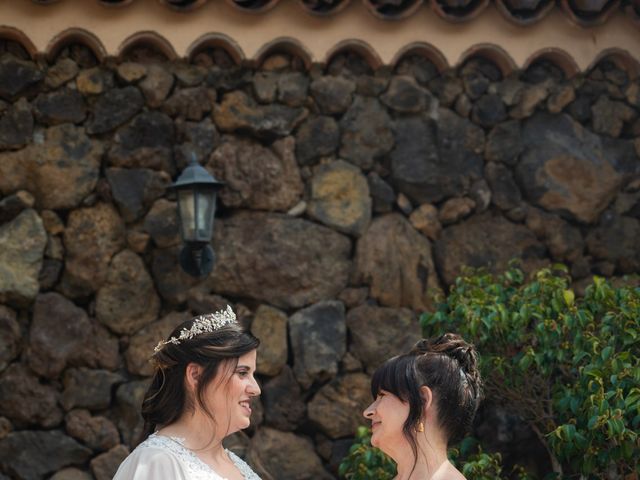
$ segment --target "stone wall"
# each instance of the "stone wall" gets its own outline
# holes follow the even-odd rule
[[[138,408],[152,369],[147,360],[157,341],[184,319],[231,304],[262,340],[258,367],[263,393],[250,430],[229,440],[259,468],[278,472],[278,480],[332,478],[369,399],[368,374],[385,358],[405,349],[420,336],[416,315],[432,306],[431,294],[450,285],[463,264],[501,269],[515,256],[529,270],[551,262],[567,263],[578,287],[593,273],[609,276],[637,272],[640,266],[640,161],[640,83],[606,60],[586,74],[567,80],[554,65],[540,63],[505,79],[494,64],[476,57],[457,71],[441,73],[423,57],[407,57],[391,68],[374,72],[355,54],[339,55],[327,65],[305,70],[301,60],[276,53],[257,68],[237,67],[223,50],[202,51],[191,64],[168,63],[152,51],[140,49],[123,59],[98,65],[88,48],[71,44],[51,63],[30,60],[16,43],[0,44],[0,473],[0,478],[84,478],[109,479],[141,428]],[[180,244],[173,196],[166,189],[192,154],[228,186],[222,191],[215,230],[216,267],[210,277],[199,282],[183,274],[175,261]]]

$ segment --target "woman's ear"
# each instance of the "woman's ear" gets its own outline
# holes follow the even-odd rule
[[[429,410],[432,405],[433,400],[433,396],[432,391],[429,387],[425,386],[421,386],[423,387],[420,387],[420,394],[422,398],[423,404],[423,409],[425,413]]]
[[[188,364],[185,370],[185,379],[186,385],[189,391],[194,392],[197,388],[200,377],[202,373],[202,367],[194,362]]]

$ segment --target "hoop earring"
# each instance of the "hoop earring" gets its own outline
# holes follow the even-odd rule
[[[416,432],[420,433],[424,432],[424,424],[423,422],[419,422],[416,428]]]

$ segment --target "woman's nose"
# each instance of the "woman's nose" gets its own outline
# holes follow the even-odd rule
[[[373,403],[367,407],[363,412],[363,416],[368,419],[369,419],[373,416],[374,412]]]
[[[261,394],[261,389],[255,378],[253,378],[252,381],[249,386],[248,391],[252,396],[257,396]]]

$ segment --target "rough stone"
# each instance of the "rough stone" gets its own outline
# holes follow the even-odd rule
[[[23,365],[18,363],[13,363],[5,370],[0,378],[0,415],[7,417],[17,427],[22,428],[30,426],[38,426],[46,428],[53,428],[62,422],[62,412],[58,405],[60,395],[54,387],[44,384]]]
[[[468,118],[471,114],[473,108],[473,104],[470,98],[465,94],[461,94],[457,99],[454,106],[454,110],[463,118]]]
[[[151,108],[156,108],[162,105],[172,88],[174,83],[174,76],[164,68],[160,66],[151,64],[147,66],[146,76],[139,82],[138,86],[142,92],[146,100],[146,104]]]
[[[357,96],[352,104],[340,121],[340,127],[342,134],[341,141],[340,156],[345,159],[364,169],[368,169],[372,167],[374,160],[388,153],[394,147],[394,139],[391,121],[389,116],[377,99]]]
[[[136,116],[130,124],[118,130],[114,143],[107,155],[110,165],[118,167],[128,167],[147,168],[155,170],[163,170],[169,173],[173,173],[175,169],[173,161],[172,148],[175,138],[175,129],[171,118],[164,114],[156,111],[142,113]]]
[[[197,121],[202,120],[205,115],[212,111],[216,98],[216,94],[214,90],[203,87],[196,87],[177,90],[173,94],[164,104],[162,108],[163,112],[172,117],[178,117],[186,120]]]
[[[295,135],[296,143],[296,159],[300,165],[310,165],[317,159],[323,156],[328,156],[335,153],[340,143],[340,131],[337,123],[333,118],[326,116],[312,116],[300,125]]]
[[[92,472],[96,480],[112,480],[119,466],[130,453],[129,449],[123,445],[117,445],[108,451],[93,458],[90,463]]]
[[[462,81],[452,73],[446,73],[435,78],[429,82],[429,89],[436,94],[437,97],[441,106],[446,107],[450,107],[455,102],[459,95],[463,93],[464,89]]]
[[[435,258],[439,273],[446,285],[452,285],[464,266],[469,266],[474,268],[485,267],[494,272],[501,272],[507,269],[510,261],[515,258],[521,259],[522,267],[527,271],[541,267],[545,248],[525,226],[512,224],[500,216],[493,216],[489,213],[472,216],[469,220],[444,229],[439,239],[435,244]],[[491,232],[490,237],[486,232]]]
[[[492,194],[488,184],[484,178],[482,178],[475,181],[471,186],[468,197],[475,202],[475,212],[479,213],[483,212],[487,210],[491,202],[491,198]]]
[[[300,386],[297,382],[293,372],[289,366],[285,365],[277,376],[264,384],[261,397],[265,408],[265,419],[266,425],[271,426],[282,431],[293,431],[303,422],[306,412],[306,407]]]
[[[123,382],[124,378],[120,375],[104,370],[97,370],[81,367],[79,368],[70,368],[66,370],[63,378],[64,390],[62,395],[61,404],[66,411],[76,408],[83,408],[91,410],[101,410],[109,407],[111,403],[112,390],[115,385]]]
[[[49,480],[94,480],[91,474],[77,468],[72,467],[68,467],[58,471]]]
[[[34,125],[34,121],[30,106],[26,99],[22,98],[5,110],[0,117],[0,149],[4,150],[21,148],[30,143],[32,139]]]
[[[333,439],[350,436],[357,430],[358,426],[362,425],[362,412],[371,403],[370,380],[368,376],[362,373],[353,373],[342,376],[322,387],[308,404],[308,415],[310,420],[319,426],[320,430]]]
[[[431,305],[430,292],[438,287],[438,280],[432,258],[431,246],[428,240],[413,229],[407,220],[399,214],[388,214],[374,220],[367,231],[357,242],[354,277],[354,284],[367,284],[371,287],[370,295],[383,305],[393,307],[407,307],[417,310],[427,310]]]
[[[220,140],[220,136],[210,118],[208,117],[199,123],[193,122],[176,122],[179,138],[185,142],[175,146],[175,161],[177,169],[181,171],[190,163],[194,155],[197,162],[201,164],[206,164],[210,155],[218,145]]]
[[[98,291],[96,297],[96,318],[116,334],[132,334],[156,319],[160,308],[160,300],[155,291],[152,279],[145,267],[143,260],[137,255],[129,250],[124,250],[113,257],[104,284]]]
[[[43,210],[40,214],[45,228],[47,232],[51,235],[58,235],[64,232],[65,227],[63,222],[59,215],[55,212],[51,210]]]
[[[95,68],[86,69],[79,72],[76,78],[76,84],[78,91],[84,95],[97,95],[101,94],[113,86],[113,76],[111,72],[101,67],[93,67]]]
[[[189,296],[189,290],[203,280],[193,277],[184,272],[183,268],[179,265],[180,246],[155,249],[153,253],[151,270],[157,290],[160,295],[165,302],[172,305],[176,305],[185,302]],[[215,252],[217,259],[215,264],[220,261],[217,248]]]
[[[421,339],[421,331],[419,322],[410,309],[397,309],[378,307],[364,304],[349,311],[346,320],[351,339],[350,352],[362,362],[370,374],[387,359],[395,355],[409,351],[417,341]]]
[[[20,351],[21,347],[20,343],[21,337],[20,327],[16,319],[16,313],[7,307],[0,305],[0,330],[3,334],[0,338],[0,372],[4,371],[11,361],[17,357]]]
[[[114,424],[109,420],[102,416],[92,416],[88,410],[73,410],[66,415],[65,420],[65,428],[67,433],[72,437],[86,445],[93,450],[99,452],[105,451],[117,445],[120,439],[118,431]]]
[[[416,54],[412,54],[403,57],[397,64],[395,73],[401,75],[411,75],[417,80],[419,84],[424,85],[438,76],[439,72],[437,66],[430,60],[422,55]]]
[[[140,409],[145,393],[150,385],[150,380],[141,380],[123,384],[118,387],[116,393],[116,406],[115,410],[116,424],[120,432],[124,444],[131,445],[137,441],[141,435],[144,427],[144,422],[140,414]]]
[[[287,315],[282,311],[266,305],[260,305],[256,311],[254,319],[252,323],[251,330],[261,341],[258,352],[256,372],[263,375],[273,376],[278,375],[286,363],[288,355],[287,336]]]
[[[171,178],[166,172],[157,172],[147,169],[134,169],[108,168],[105,173],[115,202],[123,219],[128,223],[139,220],[146,212],[153,202],[164,194],[167,188],[171,183]]]
[[[105,133],[118,127],[134,117],[142,108],[144,104],[144,98],[138,89],[132,86],[128,86],[121,89],[116,89],[110,90],[99,97],[94,106],[93,111],[93,116],[87,125],[87,132],[90,134],[96,134]]]
[[[500,95],[506,105],[511,107],[517,104],[521,101],[524,91],[527,86],[527,84],[521,81],[518,77],[518,75],[513,75],[508,77],[501,82],[490,87],[489,92]]]
[[[565,107],[575,100],[576,97],[574,88],[570,85],[564,85],[558,87],[552,91],[547,100],[547,110],[551,113],[559,113],[563,111]]]
[[[10,55],[3,55],[0,59],[0,98],[10,101],[12,101],[38,83],[43,79],[43,75],[34,62],[20,60]]]
[[[252,439],[247,457],[248,461],[260,476],[268,478],[269,472],[278,472],[278,480],[332,480],[332,476],[324,470],[321,460],[315,451],[310,439],[287,432],[281,432],[272,428],[264,427],[257,432]]]
[[[485,176],[492,192],[492,202],[499,208],[503,210],[509,210],[518,206],[522,200],[522,195],[515,181],[511,172],[508,168],[501,164],[490,162],[485,166]]]
[[[640,108],[640,82],[636,82],[629,83],[629,85],[625,91],[625,95],[627,100],[629,104],[635,107]]]
[[[40,285],[40,291],[48,291],[54,288],[57,284],[60,278],[64,265],[63,261],[49,258],[45,258],[38,278],[38,281]]]
[[[68,124],[64,124],[46,129],[44,139],[19,151],[0,153],[0,193],[7,194],[23,188],[31,192],[36,199],[39,208],[52,209],[69,209],[77,207],[86,196],[93,191],[98,181],[100,164],[103,151],[102,143],[87,138],[83,128]]]
[[[47,241],[47,237],[41,219],[33,209],[26,209],[10,222],[0,225],[0,303],[13,302],[20,304],[30,302],[37,294],[39,289],[38,278],[43,260],[43,256]]]
[[[80,123],[86,118],[86,107],[83,97],[77,90],[66,89],[62,89],[49,93],[40,94],[33,103],[36,119],[41,123],[49,125],[55,125],[63,123]]]
[[[471,116],[473,122],[483,127],[488,128],[495,126],[505,120],[506,116],[506,108],[500,96],[495,94],[487,94],[481,96],[473,105]]]
[[[391,81],[387,90],[380,98],[385,105],[394,110],[403,113],[416,113],[428,110],[434,106],[435,100],[429,92],[417,84],[415,80],[411,77],[405,76],[394,76]]]
[[[258,101],[262,103],[272,103],[276,100],[278,91],[278,74],[270,71],[261,71],[255,73],[253,77],[253,91]]]
[[[13,477],[25,480],[41,480],[46,475],[73,464],[81,465],[89,459],[92,452],[71,438],[59,431],[25,431],[13,432],[0,441],[0,467]]]
[[[17,217],[22,211],[34,207],[35,203],[35,198],[28,192],[24,190],[20,190],[14,194],[8,195],[0,200],[0,224],[6,223]]]
[[[635,110],[623,102],[610,100],[609,98],[603,95],[598,100],[591,108],[592,114],[592,124],[594,132],[615,137],[619,137],[622,131],[624,124],[637,116]]]
[[[605,214],[597,227],[589,232],[586,237],[586,243],[588,251],[596,260],[606,261],[614,265],[617,271],[623,274],[630,274],[636,272],[640,269],[640,250],[637,244],[637,240],[640,236],[640,222],[634,218],[623,216]]]
[[[281,105],[274,105],[260,106],[244,93],[240,91],[235,91],[224,95],[221,104],[216,106],[214,112],[215,123],[220,130],[232,132],[239,130],[246,130],[259,137],[287,136],[307,117],[308,111],[303,108],[293,108]]]
[[[442,230],[442,225],[440,222],[437,208],[431,204],[422,204],[410,214],[409,220],[412,226],[421,233],[432,240],[436,240]]]
[[[93,368],[102,368],[110,370],[116,370],[120,364],[118,339],[107,331],[108,330],[96,321],[92,319],[91,324],[91,332],[88,338],[74,356],[69,361],[75,365],[81,365]]]
[[[406,216],[408,216],[412,213],[413,209],[413,205],[410,199],[403,193],[398,193],[396,200],[396,205],[400,211]]]
[[[540,104],[545,101],[549,93],[548,88],[546,84],[536,84],[525,88],[522,92],[520,101],[509,110],[510,117],[516,119],[523,119],[531,116]]]
[[[473,100],[477,99],[486,92],[490,84],[490,80],[481,73],[477,71],[469,71],[462,76],[462,79],[465,93]]]
[[[103,284],[107,277],[109,264],[113,255],[123,248],[125,244],[125,229],[122,221],[113,207],[107,204],[99,203],[94,207],[75,210],[70,213],[64,235],[64,243],[67,250],[67,255],[63,280],[64,286],[63,291],[72,297],[85,295],[98,289]]]
[[[309,80],[307,75],[301,72],[289,72],[279,75],[277,80],[278,92],[278,101],[290,107],[297,107],[302,106],[306,103],[309,86]]]
[[[45,80],[46,86],[52,89],[57,89],[69,81],[75,78],[79,70],[76,62],[69,58],[61,58],[52,66],[47,70]]]
[[[372,208],[375,213],[386,213],[392,210],[396,195],[393,189],[386,181],[382,179],[378,173],[372,171],[367,175],[367,179],[370,193],[372,200]]]
[[[344,113],[351,105],[356,87],[355,83],[348,78],[331,76],[323,76],[311,82],[310,89],[311,95],[322,113],[330,115]]]
[[[166,339],[173,330],[180,324],[192,318],[188,312],[172,312],[161,319],[146,326],[130,338],[129,346],[125,354],[127,369],[132,375],[151,376],[153,372],[153,366],[150,361],[153,350],[160,340]]]
[[[346,286],[351,265],[350,261],[351,243],[348,238],[327,228],[302,219],[281,215],[252,212],[240,212],[218,222],[214,234],[214,242],[218,259],[209,280],[213,290],[221,294],[236,295],[262,301],[281,308],[297,308],[324,299],[332,298]],[[252,272],[249,277],[244,274],[248,271]]]
[[[303,388],[307,389],[315,382],[322,382],[332,379],[338,372],[338,361],[346,352],[346,337],[345,308],[341,302],[333,301],[324,301],[298,311],[289,318],[289,329],[294,358],[294,372],[298,381]]]
[[[181,243],[176,202],[171,202],[163,198],[155,202],[144,220],[144,228],[151,236],[156,246],[163,248],[179,245]]]
[[[440,209],[439,214],[439,220],[444,225],[455,223],[471,214],[476,206],[474,201],[472,199],[465,197],[455,197],[447,200]]]
[[[534,232],[538,238],[545,242],[554,261],[561,262],[575,262],[581,257],[584,249],[584,241],[579,230],[557,216],[553,215],[532,207],[529,207],[527,213],[526,220],[525,220],[527,228]]]
[[[231,302],[223,297],[221,296],[209,293],[207,289],[194,288],[190,292],[187,301],[189,310],[195,315],[199,315],[225,309]]]
[[[501,162],[510,165],[514,165],[519,161],[519,156],[524,149],[520,122],[512,120],[498,125],[492,129],[487,138],[485,150],[485,158],[491,162]]]
[[[28,364],[33,371],[42,376],[52,378],[56,378],[65,368],[70,359],[74,358],[83,344],[87,342],[92,332],[92,328],[86,312],[58,293],[46,293],[39,295],[36,299],[33,310],[33,318],[29,333]]]
[[[616,170],[615,165],[616,159],[608,152],[599,137],[589,132],[565,115],[554,116],[540,113],[526,122],[523,131],[523,138],[525,150],[516,169],[516,179],[530,201],[548,211],[557,212],[584,223],[590,223],[596,220],[613,198],[623,178]]]
[[[371,220],[371,199],[366,178],[357,167],[343,161],[339,160],[329,164],[320,166],[310,182],[310,193],[307,213],[311,218],[339,231],[348,234],[358,236],[362,235],[367,228]]]
[[[484,149],[484,135],[483,130],[448,110],[440,109],[437,127],[431,120],[424,117],[409,117],[396,120],[396,147],[391,154],[392,180],[397,189],[408,196],[412,201],[419,204],[436,202],[446,197],[462,195],[467,192],[473,181],[481,177],[483,164],[481,154]]]
[[[303,191],[303,185],[295,158],[295,142],[292,136],[273,142],[271,147],[267,149],[254,140],[229,138],[213,153],[207,166],[213,171],[214,176],[226,184],[220,192],[219,196],[226,207],[240,207],[254,209],[287,211],[299,201]]]
[[[116,71],[119,78],[127,83],[134,83],[144,78],[147,72],[147,67],[142,64],[134,62],[123,62],[118,65]]]

